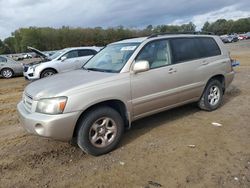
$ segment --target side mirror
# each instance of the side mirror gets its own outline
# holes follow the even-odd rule
[[[148,71],[150,67],[149,66],[149,62],[145,60],[140,60],[142,61],[138,61],[134,63],[133,67],[133,71],[135,74],[138,73]]]
[[[62,59],[61,60],[62,62],[66,60],[67,58],[68,57],[64,56],[60,58]]]

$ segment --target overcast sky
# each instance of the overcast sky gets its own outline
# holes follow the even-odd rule
[[[10,36],[13,31],[21,27],[37,26],[38,27],[55,27],[57,28],[62,26],[81,27],[95,27],[99,26],[104,27],[113,27],[122,25],[126,27],[141,28],[150,24],[154,25],[163,24],[180,24],[187,23],[191,21],[197,25],[197,29],[200,29],[203,25],[205,21],[214,21],[220,18],[231,19],[236,19],[246,17],[250,17],[250,0],[0,0],[0,40]]]

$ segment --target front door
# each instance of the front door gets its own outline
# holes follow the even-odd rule
[[[170,48],[170,44],[168,40],[158,40],[149,43],[143,48],[135,60],[135,61],[145,60],[149,62],[150,66],[150,70],[145,72],[137,73],[138,74],[131,73],[131,83],[132,95],[133,113],[135,119],[163,110],[170,106],[175,104],[177,100],[176,93],[175,89],[178,84],[178,70],[176,70],[176,65],[172,64]]]
[[[78,67],[79,61],[80,61],[78,57],[78,52],[77,50],[73,50],[69,52],[68,51],[65,55],[61,56],[66,58],[67,59],[62,59],[62,57],[59,61],[58,59],[58,65],[60,72],[65,72],[77,69]]]

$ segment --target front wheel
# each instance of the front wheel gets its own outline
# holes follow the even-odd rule
[[[216,80],[211,80],[207,85],[199,102],[198,101],[198,106],[202,109],[207,111],[211,111],[216,110],[220,106],[222,102],[223,94],[222,84],[220,81]]]
[[[120,114],[112,108],[103,106],[104,107],[98,107],[93,109],[83,116],[79,122],[79,126],[77,134],[77,143],[80,148],[87,153],[96,156],[104,154],[109,152],[113,150],[117,146],[120,141],[124,131],[124,124]]]
[[[52,69],[48,69],[44,70],[41,74],[41,78],[43,78],[51,76],[57,73],[56,72],[56,71]]]

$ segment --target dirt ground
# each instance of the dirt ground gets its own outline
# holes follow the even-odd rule
[[[16,105],[20,99],[23,89],[29,83],[21,77],[8,80],[0,79],[0,187],[109,187],[140,187],[144,188],[165,187],[223,187],[227,188],[234,187],[250,188],[250,40],[227,45],[231,52],[232,56],[241,62],[241,66],[235,69],[237,73],[235,79],[225,95],[223,106],[215,112],[203,112],[193,105],[181,107],[146,118],[133,123],[132,129],[126,132],[118,149],[106,155],[98,157],[89,156],[76,147],[71,146],[70,144],[34,136],[27,133],[21,128],[16,111]],[[213,126],[212,122],[221,123],[221,127]],[[196,145],[190,148],[189,145]]]

